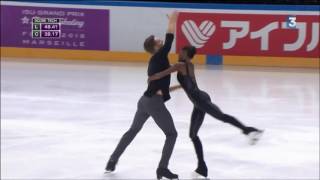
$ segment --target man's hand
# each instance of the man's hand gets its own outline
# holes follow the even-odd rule
[[[173,33],[171,34],[175,33],[176,27],[176,23],[178,18],[178,14],[180,14],[176,11],[174,11],[169,17],[169,23],[167,33]]]
[[[171,15],[169,17],[169,21],[173,22],[174,23],[177,21],[178,15],[179,14],[178,11],[173,11]]]
[[[187,65],[183,62],[179,62],[173,65],[175,68],[175,69],[180,70],[182,70],[180,69],[184,67]]]

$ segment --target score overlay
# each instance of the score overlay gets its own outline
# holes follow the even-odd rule
[[[33,17],[32,20],[32,38],[60,38],[61,34],[61,19],[59,18],[47,18]]]

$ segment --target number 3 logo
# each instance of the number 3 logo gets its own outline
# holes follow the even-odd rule
[[[287,27],[290,28],[296,28],[296,23],[297,25],[296,19],[298,19],[294,16],[288,16],[287,23]]]

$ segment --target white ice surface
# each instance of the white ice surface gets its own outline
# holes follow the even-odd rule
[[[136,109],[136,104],[146,87],[146,64],[61,61],[54,62],[45,60],[38,61],[23,59],[1,59],[1,178],[36,179],[60,178],[83,179],[148,179],[155,178],[155,172],[160,156],[165,137],[151,117],[121,158],[114,174],[103,174],[106,162],[122,135],[129,127]],[[246,138],[235,128],[206,115],[205,121],[200,131],[200,136],[203,142],[206,162],[209,168],[210,179],[246,179],[251,178],[274,179],[319,179],[319,70],[273,68],[233,67],[225,68],[209,66],[198,66],[196,71],[199,87],[209,93],[214,102],[225,112],[237,117],[246,124],[265,129],[265,133],[261,141],[255,146],[248,145]],[[182,90],[171,93],[172,99],[166,104],[173,117],[179,136],[169,166],[171,170],[179,174],[181,179],[192,179],[192,172],[196,167],[196,158],[192,144],[188,136],[189,124],[192,106]],[[175,75],[172,75],[172,85],[177,83]]]

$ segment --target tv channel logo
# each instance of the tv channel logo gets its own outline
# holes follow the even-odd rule
[[[287,24],[287,28],[296,28],[297,23],[296,20],[297,20],[296,16],[292,15],[291,15],[287,17],[287,22],[286,20]]]

